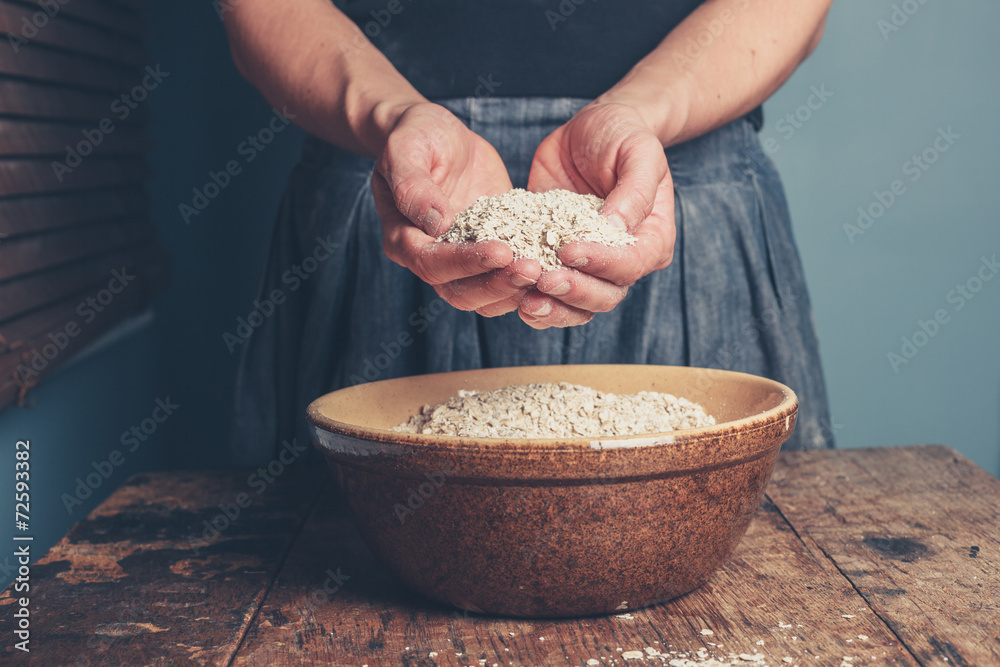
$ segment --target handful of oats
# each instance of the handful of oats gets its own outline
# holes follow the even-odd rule
[[[624,230],[613,226],[598,213],[604,201],[596,196],[557,189],[541,193],[533,193],[523,189],[514,189],[505,193],[481,198],[457,215],[454,225],[437,240],[443,242],[473,242],[498,239],[510,246],[516,258],[536,259],[544,270],[566,268],[556,254],[564,244],[576,241],[590,241],[612,246],[632,245],[636,238]]]

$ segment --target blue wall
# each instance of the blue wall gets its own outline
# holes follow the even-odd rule
[[[982,263],[1000,256],[1000,131],[1000,88],[994,68],[1000,57],[994,30],[1000,23],[1000,4],[983,0],[958,3],[842,0],[833,4],[822,45],[766,105],[765,142],[783,175],[814,306],[839,446],[856,447],[935,442],[951,445],[997,476],[1000,470],[1000,277]],[[920,8],[911,15],[894,15],[893,5]],[[859,221],[859,206],[881,216]],[[916,164],[925,151],[934,164]],[[951,131],[950,143],[938,137]]]
[[[1000,55],[994,39],[1000,5],[986,1],[909,3],[920,9],[884,37],[878,21],[892,21],[893,2],[837,1],[819,50],[766,105],[765,143],[783,173],[814,303],[839,446],[852,447],[938,442],[950,444],[996,475],[1000,472],[1000,278],[983,283],[971,299],[957,296],[956,285],[974,287],[984,258],[1000,253],[1000,188],[993,182],[1000,171],[1000,89],[991,70]],[[0,455],[11,461],[14,440],[30,437],[33,444],[33,516],[39,554],[131,472],[157,468],[196,468],[225,464],[235,358],[221,338],[251,306],[276,208],[302,139],[298,129],[285,130],[251,163],[239,151],[240,143],[267,124],[272,111],[232,67],[221,23],[209,3],[183,0],[173,3],[148,3],[151,62],[171,74],[147,101],[152,113],[154,218],[175,265],[171,286],[156,302],[153,326],[55,377],[34,392],[37,405],[33,409],[11,408],[0,414]],[[119,445],[120,433],[150,414],[155,399],[168,396],[182,407],[71,515],[60,498]],[[241,172],[187,225],[177,208],[230,160],[240,161]],[[947,130],[957,137],[915,181],[911,156],[925,152]],[[856,230],[859,207],[878,213],[879,195],[887,205],[896,180],[898,193],[880,216]],[[923,338],[920,325],[943,313],[934,335]],[[0,479],[3,508],[10,504],[12,480]],[[895,352],[904,360],[894,368],[887,355]],[[925,344],[904,349],[902,337]]]
[[[188,0],[181,2],[147,4],[148,21],[152,29],[149,45],[152,60],[171,73],[153,102],[151,134],[155,147],[150,160],[154,174],[150,187],[159,233],[173,260],[172,285],[156,304],[160,325],[156,328],[159,384],[176,395],[185,407],[168,425],[171,448],[168,459],[172,467],[194,468],[226,464],[237,350],[232,353],[222,341],[224,331],[234,331],[237,317],[248,315],[262,270],[271,229],[287,176],[298,157],[302,134],[294,125],[282,131],[259,152],[240,149],[250,134],[256,135],[272,118],[273,110],[238,74],[231,61],[223,26],[210,3]],[[179,210],[181,204],[193,205],[194,189],[204,191],[212,173],[221,173],[232,160],[240,169],[202,211],[185,219]]]
[[[29,407],[9,407],[0,416],[0,468],[5,472],[0,478],[0,508],[4,514],[0,538],[9,546],[13,534],[34,536],[31,551],[34,561],[66,533],[72,523],[81,519],[133,473],[163,467],[162,453],[167,442],[161,428],[135,446],[122,446],[121,435],[151,416],[157,397],[154,341],[151,329],[147,328],[50,377],[31,393]],[[30,492],[29,532],[14,531],[14,480],[15,442],[29,440]],[[16,573],[12,546],[0,554],[0,585],[6,586]],[[115,449],[121,453],[121,465],[107,464]]]

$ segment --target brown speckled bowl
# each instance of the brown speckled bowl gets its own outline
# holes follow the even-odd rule
[[[790,388],[765,378],[721,370],[643,365],[567,365],[476,370],[393,379],[343,389],[318,398],[307,409],[317,445],[335,469],[363,538],[388,569],[415,591],[464,609],[502,615],[544,617],[590,615],[634,609],[679,596],[701,585],[725,561],[742,537],[761,500],[781,445],[793,430],[798,402]],[[389,432],[425,404],[442,403],[462,389],[490,390],[514,384],[563,381],[621,394],[646,390],[672,393],[702,404],[718,423],[714,426],[646,436],[536,440],[477,439]]]

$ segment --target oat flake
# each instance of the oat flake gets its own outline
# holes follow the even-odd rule
[[[701,406],[670,394],[643,391],[633,395],[618,395],[564,382],[515,385],[485,392],[462,390],[447,402],[436,406],[425,405],[419,413],[391,430],[402,432],[484,438],[552,438],[639,435],[712,425],[716,422]]]
[[[589,194],[578,194],[561,188],[537,194],[519,188],[498,195],[482,197],[457,215],[453,226],[437,240],[447,242],[470,242],[497,240],[504,242],[511,248],[516,258],[526,258],[538,260],[543,270],[566,268],[556,255],[564,244],[575,241],[590,241],[612,246],[630,245],[635,243],[635,238],[624,230],[613,226],[598,212],[603,204],[602,198]]]

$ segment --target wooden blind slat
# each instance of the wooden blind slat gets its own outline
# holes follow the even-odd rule
[[[92,289],[87,293],[83,292],[73,295],[67,299],[32,312],[0,325],[0,355],[15,352],[20,354],[31,341],[57,331],[65,331],[67,322],[78,321],[81,325],[92,323],[100,314],[85,301],[89,297],[99,298],[99,292]],[[154,262],[134,267],[138,283],[133,287],[131,283],[128,290],[120,294],[134,299],[137,295],[142,300],[150,298],[164,283],[168,274],[168,266],[162,258]]]
[[[24,390],[37,384],[60,364],[68,360],[77,352],[127,317],[140,312],[147,306],[153,294],[163,288],[168,274],[165,261],[154,261],[140,269],[138,264],[128,267],[137,274],[138,284],[122,291],[99,313],[83,311],[83,315],[77,310],[84,301],[71,299],[63,302],[47,314],[45,324],[29,338],[21,338],[11,341],[15,347],[0,355],[0,405],[8,404],[24,394]],[[66,333],[66,328],[71,322],[76,324],[78,333],[74,337]],[[57,346],[49,333],[65,346],[57,350],[52,345]],[[23,373],[17,368],[23,363]],[[59,336],[58,332],[65,334],[65,338]]]
[[[42,44],[86,55],[129,63],[141,67],[149,62],[140,41],[105,29],[76,21],[61,11],[50,18],[46,13],[44,22],[36,16],[40,10],[36,7],[11,3],[7,0],[0,0],[0,32],[7,33],[7,42],[16,53],[26,43]],[[39,28],[33,22],[33,18],[43,25]]]
[[[150,222],[143,220],[119,220],[98,223],[88,227],[77,227],[49,234],[30,236],[0,244],[0,281],[78,260],[94,255],[105,254],[113,250],[152,240],[155,235],[155,229]]]
[[[137,37],[145,36],[146,30],[139,16],[132,12],[123,11],[120,7],[106,3],[100,0],[73,0],[59,7],[61,13],[110,29],[126,35]],[[26,0],[26,2],[37,6],[40,10],[44,11],[44,0]]]
[[[143,125],[149,115],[144,101],[169,73],[148,62],[138,0],[0,0],[0,38],[7,38],[9,48],[0,48],[0,408],[24,397],[25,391],[85,346],[133,313],[140,312],[167,280],[170,266],[149,219],[150,204],[143,187],[150,172],[143,157],[150,147]],[[19,373],[17,367],[27,361],[30,371]],[[79,304],[89,307],[87,318]]]
[[[66,322],[76,318],[84,318],[86,324],[97,315],[79,311],[89,307],[86,303],[86,297],[96,294],[95,288],[85,292],[76,293],[66,299],[33,311],[0,325],[0,355],[23,348],[25,342],[59,329],[64,330]],[[152,296],[165,279],[168,273],[166,259],[162,256],[134,267],[138,283],[135,288],[126,290],[129,294],[142,294],[146,296]]]
[[[135,109],[115,103],[119,96],[106,93],[63,88],[42,82],[34,82],[5,79],[0,74],[0,114],[76,122],[84,122],[95,125],[105,118],[111,118],[116,125],[132,124],[144,121],[149,116],[144,104],[137,104]],[[127,108],[128,115],[121,118]]]
[[[91,155],[70,173],[64,174],[61,182],[52,165],[55,160],[45,159],[26,159],[22,160],[0,159],[0,196],[24,195],[56,191],[106,188],[119,187],[139,183],[147,177],[149,172],[143,160],[132,158],[110,158]]]
[[[135,126],[123,125],[119,127],[113,120],[103,125],[82,125],[7,119],[0,118],[0,156],[48,155],[65,159],[68,147],[76,147],[82,142],[90,143],[97,137],[101,141],[94,149],[93,155],[125,154],[134,155],[150,150],[150,143],[141,130]],[[111,132],[105,132],[109,127]]]
[[[83,290],[107,283],[112,277],[112,271],[133,263],[139,265],[152,261],[162,252],[157,246],[148,245],[119,251],[100,257],[0,284],[0,323],[47,305],[64,299]]]
[[[139,217],[148,213],[150,206],[149,198],[141,188],[90,191],[5,199],[0,199],[0,240],[13,238],[25,234],[42,232],[114,218]]]
[[[141,67],[128,67],[77,55],[68,54],[52,50],[33,42],[21,47],[18,53],[9,48],[0,48],[0,73],[107,92],[113,96],[126,93],[141,82],[144,73]]]

